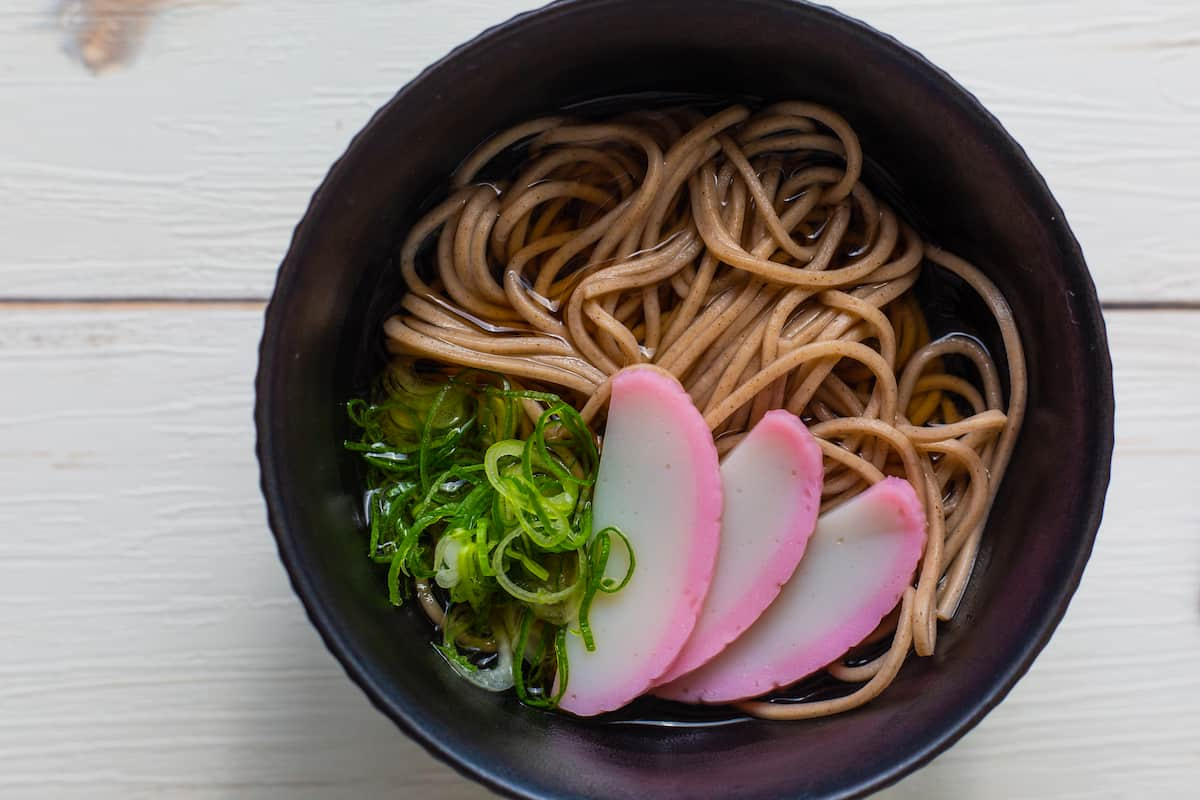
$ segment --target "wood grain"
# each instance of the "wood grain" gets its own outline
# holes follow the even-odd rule
[[[49,1],[25,0],[0,8],[0,171],[0,297],[266,297],[294,226],[324,172],[377,107],[426,65],[481,30],[539,3],[529,0],[315,0],[299,4],[290,0],[175,0],[156,16],[132,65],[95,77],[64,52],[65,33],[56,27]],[[1182,234],[1200,211],[1200,108],[1193,85],[1200,68],[1200,4],[1192,0],[904,0],[846,0],[836,5],[915,46],[980,96],[1025,147],[1048,179],[1081,239],[1105,300],[1134,301],[1200,301],[1200,284],[1189,274],[1200,260],[1200,243]]]
[[[7,798],[294,798],[381,797],[476,798],[486,794],[419,750],[370,706],[323,648],[291,592],[267,531],[252,450],[251,386],[262,313],[253,306],[0,306],[0,616],[0,796]],[[1060,630],[1030,673],[1000,707],[950,752],[882,796],[893,798],[996,798],[1194,797],[1200,762],[1200,595],[1200,511],[1191,501],[1200,464],[1200,409],[1188,397],[1200,393],[1200,314],[1119,312],[1109,315],[1118,389],[1118,454],[1105,521],[1083,584]]]

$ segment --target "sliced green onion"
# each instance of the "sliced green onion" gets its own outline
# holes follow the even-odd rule
[[[636,566],[636,562],[632,548],[627,537],[614,527],[609,526],[596,533],[587,549],[587,566],[588,576],[585,583],[585,588],[579,611],[580,632],[587,650],[594,651],[596,647],[588,619],[591,606],[597,592],[614,593],[625,587],[632,577]],[[614,534],[622,540],[628,554],[629,564],[625,574],[619,582],[605,575],[611,551],[611,538]]]
[[[628,556],[629,563],[625,574],[619,582],[607,576],[602,577],[597,587],[599,591],[607,593],[614,593],[624,588],[629,582],[633,575],[636,568],[636,558],[628,538],[618,529],[612,526],[607,526],[597,536],[609,537],[614,535],[622,541]]]
[[[471,369],[454,374],[399,360],[385,370],[372,399],[353,399],[346,404],[347,415],[362,434],[344,445],[366,463],[368,490],[364,498],[368,532],[368,557],[387,565],[388,600],[399,606],[412,592],[412,581],[436,582],[449,600],[440,652],[458,675],[494,691],[511,683],[523,701],[545,708],[557,704],[567,683],[566,632],[578,622],[589,649],[594,648],[587,614],[597,592],[616,592],[629,582],[635,563],[627,538],[611,528],[592,535],[592,493],[600,460],[595,438],[576,410],[556,395],[516,387],[504,377]],[[484,670],[459,650],[495,641],[500,656],[497,665]],[[620,580],[605,575],[615,534],[629,553],[629,568]],[[523,402],[534,401],[544,409],[529,428]],[[505,647],[514,650],[504,669]],[[539,645],[526,647],[533,635]]]
[[[504,560],[511,544],[521,536],[521,531],[517,530],[510,533],[502,540],[493,552],[493,560],[492,564],[496,580],[503,589],[514,598],[530,605],[551,605],[564,601],[576,593],[582,584],[581,579],[564,588],[554,591],[543,588],[531,591],[515,583],[508,574]]]

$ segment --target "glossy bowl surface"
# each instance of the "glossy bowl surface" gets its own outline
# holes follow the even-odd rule
[[[886,36],[828,9],[784,0],[567,0],[496,26],[426,70],[381,109],[332,168],[295,232],[266,315],[257,382],[258,452],[270,522],[293,585],[331,651],[377,706],[432,753],[497,791],[517,797],[811,798],[857,796],[893,782],[946,748],[1000,701],[1044,646],[1078,584],[1100,521],[1114,437],[1111,368],[1100,307],[1080,249],[1053,197],[1023,151],[974,97],[922,57]],[[941,628],[936,657],[909,660],[894,685],[877,701],[851,714],[805,723],[742,722],[698,726],[579,720],[520,707],[513,697],[472,690],[453,676],[428,644],[428,624],[415,610],[389,607],[381,574],[363,556],[360,474],[340,444],[349,432],[343,405],[382,363],[378,324],[403,289],[392,257],[403,234],[459,161],[490,133],[537,114],[586,101],[691,92],[712,96],[813,100],[833,107],[850,119],[871,159],[867,179],[930,238],[977,263],[1006,293],[1023,336],[1031,379],[1030,407],[1013,463],[999,493],[970,589],[955,620]],[[959,321],[994,342],[995,332],[967,306]]]

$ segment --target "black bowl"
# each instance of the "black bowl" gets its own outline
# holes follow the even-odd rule
[[[518,797],[840,797],[866,793],[896,780],[950,745],[1002,699],[1050,637],[1079,581],[1101,517],[1113,440],[1111,367],[1101,312],[1083,257],[1058,205],[1025,154],[975,98],[921,56],[882,34],[830,10],[786,0],[572,0],[515,18],[453,52],[400,91],[357,136],[317,191],[294,236],[267,312],[257,382],[258,452],[272,529],[294,586],[331,651],[377,706],[432,753],[495,790]],[[358,465],[340,447],[348,431],[342,404],[380,364],[378,324],[403,288],[391,257],[403,233],[461,158],[489,134],[520,120],[570,104],[641,92],[686,92],[767,99],[806,98],[834,107],[850,119],[873,163],[867,180],[896,201],[925,234],[978,264],[1008,296],[1024,339],[1031,378],[1029,411],[961,612],[941,633],[936,657],[911,660],[880,699],[850,714],[811,722],[675,726],[586,721],[524,708],[512,698],[463,686],[427,644],[429,627],[416,611],[388,606],[379,573],[364,557]]]

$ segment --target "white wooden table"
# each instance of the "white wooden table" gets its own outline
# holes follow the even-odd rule
[[[485,793],[429,757],[372,709],[323,648],[287,584],[266,526],[253,454],[252,383],[263,305],[293,227],[325,170],[371,113],[424,65],[483,28],[537,3],[526,0],[194,0],[167,5],[132,65],[96,78],[64,54],[49,0],[6,0],[0,14],[0,797],[480,797]],[[1084,246],[1107,310],[1117,380],[1117,450],[1105,522],[1082,586],[1054,640],[1003,705],[934,764],[885,793],[888,798],[1196,797],[1200,791],[1200,420],[1200,143],[1200,2],[1191,0],[845,0],[839,5],[923,51],[980,96],[1028,149],[1063,204]]]

